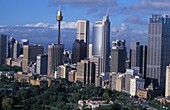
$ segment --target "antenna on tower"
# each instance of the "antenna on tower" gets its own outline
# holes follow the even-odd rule
[[[61,11],[61,5],[59,5],[59,11]]]
[[[117,29],[116,34],[116,40],[118,40],[119,29],[118,31]]]
[[[106,15],[110,14],[109,13],[109,9],[106,10]]]

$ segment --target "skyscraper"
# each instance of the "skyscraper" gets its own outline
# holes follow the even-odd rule
[[[78,20],[77,23],[77,39],[80,40],[84,40],[84,41],[87,45],[86,49],[87,47],[86,51],[87,49],[87,58],[88,56],[88,52],[89,48],[88,50],[89,40],[89,21],[87,20]]]
[[[78,27],[77,28],[77,39],[80,40],[84,40],[84,42],[88,44],[89,42],[89,21],[87,20],[78,20],[77,23]]]
[[[7,36],[6,35],[2,35],[1,33],[0,38],[0,65],[5,64],[6,55],[7,43]]]
[[[85,40],[75,40],[74,44],[73,42],[72,56],[72,63],[75,63],[80,62],[80,61],[85,59],[87,55],[87,44],[83,41]]]
[[[18,58],[19,56],[21,51],[21,47],[19,42],[15,41],[13,51],[13,58]]]
[[[148,33],[148,46],[147,63],[147,72],[146,77],[153,79],[157,79],[158,81],[159,86],[164,90],[165,90],[165,85],[166,71],[166,67],[169,63],[170,65],[170,17],[169,19],[168,15],[152,15],[152,18],[150,18]]]
[[[140,42],[132,42],[130,45],[130,68],[133,69],[138,70],[139,73],[142,74],[143,77],[146,77],[146,69],[147,65],[146,67],[147,59],[147,46],[141,45],[140,46]]]
[[[87,45],[89,46],[89,51],[88,49],[89,53],[88,51],[89,56],[88,54],[89,58],[92,58],[92,44]]]
[[[48,59],[48,55],[38,55],[37,58],[36,65],[37,63],[36,68],[36,73],[40,75],[47,75],[47,69]]]
[[[97,87],[101,85],[100,82],[100,77],[102,73],[102,68],[103,60],[100,56],[96,57],[98,56],[90,58],[89,59],[91,63],[92,61],[95,65],[95,86]]]
[[[23,61],[23,70],[24,72],[28,72],[28,65],[31,63],[35,63],[36,61],[36,59],[39,54],[43,54],[44,53],[44,49],[43,46],[39,45],[24,45],[23,50],[23,56],[24,54]]]
[[[54,72],[56,71],[58,66],[62,64],[63,64],[63,59],[64,45],[60,43],[60,24],[63,19],[62,12],[59,8],[58,13],[56,17],[57,22],[58,20],[58,42],[57,44],[53,44],[48,46],[48,76],[54,76]]]
[[[64,45],[60,44],[61,45],[55,44],[51,44],[53,45],[49,45],[48,48],[48,76],[53,76],[54,72],[58,70],[57,69],[58,66],[63,64],[63,59]]]
[[[8,58],[13,58],[14,48],[14,44],[16,40],[12,37],[11,36],[8,40]]]
[[[109,64],[110,48],[110,26],[109,15],[105,15],[107,16],[104,16],[102,21],[98,22],[95,23],[93,29],[93,36],[92,43],[93,41],[92,51],[92,55],[94,56],[98,56],[102,58],[103,59],[102,68],[102,72],[108,72],[109,70]]]
[[[117,72],[124,73],[126,70],[126,56],[127,58],[126,54],[127,56],[125,42],[124,40],[117,40],[112,42],[111,57],[111,65],[110,69],[111,67],[111,72]]]
[[[29,45],[29,40],[27,39],[21,39],[20,46],[20,54],[23,54],[23,46],[25,45]]]
[[[81,62],[78,62],[77,65],[77,80],[81,81],[82,82],[84,83],[82,84],[90,84],[95,83],[95,64],[94,63],[89,61],[90,60],[81,60]]]

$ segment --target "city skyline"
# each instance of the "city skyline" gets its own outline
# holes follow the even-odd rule
[[[102,109],[114,110],[125,109],[129,110],[134,109],[170,109],[170,55],[170,10],[170,0],[131,0],[129,1],[121,0],[35,0],[24,1],[22,0],[0,0],[0,12],[2,16],[0,16],[0,87],[1,99],[0,109],[4,110],[9,109],[23,109],[27,110],[38,109],[59,109],[64,110],[73,109],[77,110],[86,109]]]
[[[147,44],[147,25],[149,16],[154,13],[164,13],[169,14],[168,8],[169,9],[168,5],[170,2],[166,0],[153,0],[155,1],[149,0],[132,0],[128,1],[120,0],[106,0],[104,4],[101,0],[92,0],[94,1],[86,0],[81,1],[75,0],[68,0],[70,1],[62,0],[40,0],[35,1],[31,0],[27,1],[18,0],[16,3],[16,0],[12,1],[6,0],[2,0],[0,3],[1,10],[0,13],[4,16],[0,16],[1,21],[0,22],[0,32],[6,34],[14,36],[18,41],[22,38],[28,38],[33,43],[50,44],[58,41],[56,40],[57,32],[56,34],[57,24],[55,20],[55,16],[57,15],[58,5],[62,5],[63,16],[65,17],[61,26],[62,30],[61,31],[61,42],[67,38],[65,42],[68,44],[70,42],[75,42],[72,39],[76,38],[76,30],[77,26],[76,22],[80,19],[85,19],[89,20],[92,28],[92,25],[106,14],[107,10],[108,10],[110,16],[111,26],[111,41],[114,40],[116,36],[120,37],[120,39],[127,39],[128,37],[129,42],[134,41],[139,41],[143,44]],[[92,29],[90,29],[90,38],[92,38]],[[117,30],[119,30],[118,36],[117,34]],[[95,11],[94,6],[96,9]]]

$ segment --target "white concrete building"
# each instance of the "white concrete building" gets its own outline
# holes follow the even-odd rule
[[[170,65],[166,67],[166,77],[165,90],[165,97],[170,97]]]
[[[136,77],[132,77],[130,80],[130,94],[131,96],[135,96],[138,89],[139,90],[143,90],[144,88],[145,80],[142,78],[138,76],[134,76]]]

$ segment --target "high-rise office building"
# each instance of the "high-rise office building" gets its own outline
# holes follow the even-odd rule
[[[82,40],[75,40],[74,44],[73,42],[72,55],[72,62],[73,64],[81,61],[82,60],[83,60],[88,57],[86,57],[87,55],[87,44]]]
[[[100,82],[100,77],[102,73],[102,66],[103,62],[102,64],[103,60],[101,57],[93,57],[89,59],[91,63],[92,61],[95,65],[95,86],[98,87],[101,85]]]
[[[29,40],[27,39],[21,39],[21,43],[20,41],[21,45],[21,46],[28,45],[29,45]]]
[[[150,18],[148,33],[148,46],[147,63],[147,70],[146,77],[153,79],[157,79],[158,81],[159,86],[164,90],[165,90],[165,86],[166,72],[166,67],[169,63],[170,65],[170,42],[170,18],[167,16],[169,15],[152,15],[152,18]]]
[[[53,76],[54,72],[58,70],[57,69],[58,66],[63,64],[63,59],[64,45],[63,44],[57,45],[59,44],[51,44],[53,45],[49,45],[48,48],[48,74],[49,76]]]
[[[19,42],[16,41],[14,44],[13,53],[13,58],[15,58],[15,59],[19,57],[21,51],[21,47]]]
[[[117,40],[112,42],[111,57],[111,68],[110,66],[111,70],[109,71],[113,72],[117,72],[116,73],[118,72],[123,73],[126,71],[126,61],[127,55],[126,51],[125,40]]]
[[[77,23],[77,39],[80,40],[84,40],[84,41],[87,45],[86,49],[87,47],[86,51],[87,49],[87,54],[86,52],[88,58],[88,52],[89,48],[88,50],[89,40],[89,28],[90,30],[89,25],[89,21],[87,20],[78,20]]]
[[[133,69],[138,70],[139,73],[142,74],[143,77],[146,77],[146,71],[147,63],[146,65],[147,61],[147,46],[141,45],[140,46],[140,42],[132,42],[130,45],[130,68]]]
[[[170,97],[170,65],[166,67],[166,83],[165,86],[166,84],[165,88],[166,86],[165,91],[165,95],[166,97]]]
[[[58,42],[57,44],[53,44],[48,46],[48,76],[52,76],[53,78],[55,71],[57,71],[57,68],[58,66],[63,64],[63,59],[64,45],[60,43],[60,24],[63,19],[62,12],[59,8],[58,13],[56,17],[56,19],[58,23]]]
[[[77,25],[77,39],[80,40],[84,40],[84,42],[88,44],[89,42],[89,21],[87,20],[78,20],[77,23],[78,27]]]
[[[48,55],[38,55],[37,58],[36,65],[37,63],[36,68],[36,73],[40,75],[47,75],[47,68],[48,64],[47,66],[48,62]]]
[[[23,53],[24,57],[23,58],[23,71],[26,72],[28,71],[28,67],[29,63],[34,62],[35,64],[37,56],[44,53],[44,49],[43,46],[39,45],[24,45],[23,49]]]
[[[7,36],[6,35],[2,35],[1,33],[0,38],[0,65],[5,64],[6,55],[7,45]]]
[[[89,58],[92,58],[92,44],[89,44],[89,51],[88,49],[89,53],[88,51],[89,56],[88,54]]]
[[[102,65],[102,72],[109,72],[109,64],[110,48],[110,26],[109,15],[105,15],[107,16],[104,16],[102,21],[98,22],[95,23],[93,29],[93,36],[92,43],[93,41],[92,45],[93,43],[92,50],[92,54],[93,56],[97,56],[102,57],[103,60]]]
[[[23,54],[23,46],[25,45],[29,45],[29,40],[27,39],[21,39],[20,46],[20,54]]]
[[[13,58],[14,48],[14,44],[16,40],[12,37],[11,36],[8,40],[8,58]]]
[[[94,63],[89,61],[90,60],[81,60],[81,62],[78,62],[77,65],[77,80],[81,81],[82,82],[84,83],[82,84],[92,84],[93,83],[94,85],[95,81],[95,64]]]

